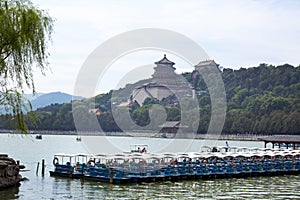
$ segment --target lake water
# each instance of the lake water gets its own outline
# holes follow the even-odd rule
[[[0,199],[90,199],[300,199],[300,175],[294,175],[267,177],[259,177],[235,179],[199,180],[191,181],[147,183],[124,185],[113,185],[102,183],[77,180],[73,180],[65,178],[54,178],[49,176],[49,171],[53,169],[52,161],[54,153],[98,153],[102,152],[113,153],[117,152],[128,151],[130,144],[148,144],[150,152],[170,152],[199,151],[202,145],[211,145],[224,146],[226,141],[173,139],[146,138],[128,137],[99,137],[91,136],[83,137],[81,142],[76,142],[76,136],[43,135],[43,140],[36,140],[33,136],[4,134],[0,134],[0,152],[5,153],[16,160],[20,160],[26,167],[27,171],[22,173],[23,176],[29,178],[29,181],[22,182],[20,187],[0,191]],[[228,141],[229,145],[233,146],[258,147],[264,147],[263,142]],[[41,159],[45,159],[46,165],[46,174],[42,177],[40,168],[37,176],[36,173],[37,162],[41,163]]]

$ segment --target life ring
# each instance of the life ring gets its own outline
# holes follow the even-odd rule
[[[95,166],[95,161],[93,160],[89,160],[87,164],[87,167],[94,166]]]
[[[53,165],[58,165],[59,163],[59,162],[57,157],[54,157],[53,161]]]

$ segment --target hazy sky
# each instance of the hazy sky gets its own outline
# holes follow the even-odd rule
[[[217,0],[201,1],[197,0],[193,1],[174,0],[166,1],[159,0],[143,1],[139,0],[133,1],[126,0],[122,1],[76,0],[54,0],[50,1],[42,0],[32,0],[34,4],[43,9],[48,10],[49,14],[55,19],[55,31],[53,37],[53,42],[50,48],[50,70],[45,78],[37,72],[35,76],[36,88],[38,92],[47,92],[60,91],[73,94],[75,81],[82,65],[92,51],[102,43],[114,36],[130,30],[142,28],[158,28],[171,30],[183,34],[198,43],[207,53],[213,59],[223,67],[235,68],[256,66],[260,63],[267,63],[277,65],[287,63],[297,66],[300,64],[300,1],[294,0],[269,0],[259,1],[243,0],[225,1]],[[99,88],[95,93],[104,92],[114,88],[126,73],[126,69],[138,66],[152,64],[162,58],[165,52],[157,51],[139,51],[116,61],[99,81]],[[168,58],[176,63],[177,72],[192,71],[193,68],[176,56],[171,54],[167,54]]]

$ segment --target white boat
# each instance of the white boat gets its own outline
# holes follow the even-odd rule
[[[148,145],[144,144],[131,144],[130,147],[130,151],[128,152],[124,152],[125,154],[140,153],[148,153]]]

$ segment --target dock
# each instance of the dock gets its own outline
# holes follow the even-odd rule
[[[156,154],[142,153],[114,154],[115,155],[101,154],[92,155],[82,154],[69,155],[67,154],[55,154],[53,162],[55,170],[50,172],[50,176],[65,177],[117,184],[122,184],[146,182],[169,181],[228,178],[240,178],[258,176],[275,176],[293,174],[300,174],[300,150],[284,149],[277,150],[262,148],[253,148],[221,147],[216,148],[204,147],[201,152],[191,152],[187,153],[183,152],[175,153],[154,153]]]
[[[272,148],[276,147],[275,146],[275,145],[279,147],[279,148],[284,147],[288,149],[289,148],[291,148],[295,149],[300,147],[300,135],[275,135],[271,136],[258,138],[262,141],[264,141],[266,147],[268,143],[272,143]]]

